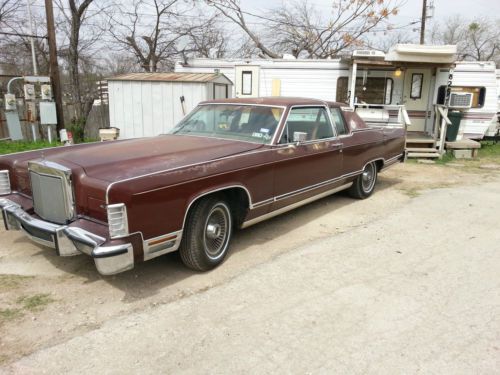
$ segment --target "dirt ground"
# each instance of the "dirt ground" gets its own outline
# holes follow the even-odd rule
[[[52,250],[33,244],[18,233],[4,231],[0,222],[0,363],[0,372],[23,368],[9,365],[22,358],[97,331],[111,322],[137,314],[148,314],[152,317],[162,309],[174,303],[182,303],[189,308],[191,297],[204,295],[219,287],[229,285],[234,279],[276,262],[279,258],[311,243],[339,240],[359,229],[370,228],[381,220],[402,211],[417,200],[443,188],[473,188],[500,181],[500,165],[495,163],[457,162],[445,165],[430,165],[411,162],[390,169],[381,174],[375,194],[369,199],[361,201],[351,199],[342,193],[331,196],[266,222],[236,233],[230,254],[222,266],[208,273],[196,273],[185,269],[176,253],[170,254],[136,266],[134,270],[110,277],[99,276],[91,259],[85,256],[66,258],[57,257]],[[435,233],[437,241],[440,233]]]

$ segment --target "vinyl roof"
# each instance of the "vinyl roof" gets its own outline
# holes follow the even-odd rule
[[[211,82],[223,77],[228,80],[225,76],[221,74],[211,73],[178,73],[170,72],[168,73],[132,73],[124,74],[108,78],[107,80],[112,81],[146,81],[169,82]]]
[[[236,104],[251,104],[258,105],[281,106],[286,106],[317,105],[321,106],[326,104],[335,106],[336,107],[346,106],[346,104],[339,103],[317,99],[308,98],[292,97],[260,97],[256,98],[238,98],[218,99],[200,102],[203,104],[215,103]]]

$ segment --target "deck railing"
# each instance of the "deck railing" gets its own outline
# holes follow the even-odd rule
[[[412,124],[404,105],[386,105],[378,104],[354,103],[356,113],[370,126],[399,127],[405,127]]]
[[[443,105],[436,104],[434,107],[435,114],[434,133],[434,139],[438,144],[439,148],[438,148],[440,155],[444,154],[446,138],[447,129],[448,125],[452,125],[447,115],[448,113],[448,107]]]

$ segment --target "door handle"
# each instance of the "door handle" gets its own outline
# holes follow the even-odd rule
[[[342,147],[343,147],[342,143],[333,143],[329,145],[332,150],[340,150],[341,153],[342,151]]]

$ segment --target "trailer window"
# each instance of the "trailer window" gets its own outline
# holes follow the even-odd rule
[[[362,77],[358,77],[356,80],[355,95],[357,98],[357,103],[362,102],[370,104],[392,104],[393,83],[393,78],[377,77],[367,77],[364,81]],[[339,77],[337,83],[336,102],[348,102],[348,77]]]
[[[413,99],[420,99],[422,94],[423,79],[424,75],[421,73],[414,73],[412,74],[411,87],[410,98]]]
[[[242,74],[242,94],[245,95],[251,95],[252,93],[252,84],[253,86],[252,79],[252,71],[243,71]]]
[[[472,93],[472,104],[471,108],[481,108],[485,105],[486,87],[478,87],[456,86],[452,86],[451,91],[454,92],[468,93]],[[437,97],[436,103],[444,105],[446,94],[446,90],[447,86],[444,85],[439,87]]]

